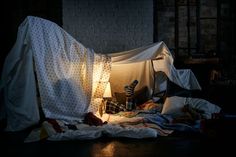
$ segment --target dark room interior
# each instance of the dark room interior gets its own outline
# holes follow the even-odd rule
[[[201,132],[188,132],[174,131],[171,135],[154,138],[137,139],[122,137],[108,137],[104,136],[96,139],[57,141],[43,140],[31,143],[25,143],[24,141],[32,129],[32,127],[22,130],[14,132],[7,132],[3,130],[7,126],[5,119],[0,119],[0,143],[2,147],[1,156],[93,156],[97,157],[110,156],[178,156],[182,157],[203,156],[227,156],[235,154],[234,146],[236,127],[236,105],[234,101],[236,86],[236,48],[235,1],[231,0],[112,0],[9,0],[1,4],[2,8],[0,13],[2,21],[0,34],[1,40],[0,72],[2,73],[5,60],[16,41],[18,28],[27,16],[35,16],[49,20],[61,27],[80,43],[89,48],[93,48],[95,52],[106,54],[113,52],[127,51],[133,49],[154,43],[162,41],[166,44],[173,56],[174,60],[174,66],[178,69],[191,69],[202,87],[202,91],[192,91],[190,96],[204,99],[214,104],[218,105],[221,109],[221,113],[217,115],[213,119],[201,121]],[[169,95],[173,95],[178,92],[179,88],[170,83],[169,87]],[[4,95],[1,88],[0,94],[1,100],[0,112],[2,110],[4,101]]]

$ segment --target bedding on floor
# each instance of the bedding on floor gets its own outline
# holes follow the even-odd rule
[[[177,103],[177,107],[174,105],[181,100],[185,100],[190,98],[175,97],[177,96],[169,98],[173,101],[167,101],[168,105],[179,110],[178,114],[168,113],[164,113],[162,112],[165,107],[166,103],[162,104],[153,102],[154,101],[150,100],[141,105],[137,106],[135,110],[129,111],[121,111],[115,114],[104,113],[101,117],[99,113],[94,114],[90,112],[86,114],[87,118],[85,118],[83,122],[69,124],[64,121],[60,120],[52,119],[45,119],[39,128],[33,129],[29,135],[25,140],[25,142],[31,142],[48,139],[53,141],[68,140],[75,140],[96,139],[103,136],[110,137],[123,137],[140,139],[143,138],[156,138],[160,136],[167,136],[176,131],[197,132],[201,132],[201,120],[208,119],[210,117],[204,117],[204,113],[212,114],[220,112],[221,109],[205,100],[197,98],[191,98],[191,103],[192,102],[196,102],[197,99],[198,105],[203,104],[208,107],[196,110],[193,106],[197,104],[191,104],[190,101],[185,101],[189,104],[183,104],[181,109]]]

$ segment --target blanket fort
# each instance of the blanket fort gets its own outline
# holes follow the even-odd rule
[[[160,42],[132,50],[107,54],[98,54],[91,49],[86,47],[77,41],[69,34],[56,24],[48,20],[36,17],[28,16],[21,24],[18,29],[17,39],[15,44],[6,58],[2,74],[0,88],[4,93],[4,105],[0,111],[1,113],[0,118],[7,118],[7,131],[18,131],[38,123],[40,119],[39,112],[39,105],[41,106],[46,118],[61,120],[68,123],[81,122],[88,111],[96,112],[102,101],[102,97],[106,86],[109,80],[111,83],[112,91],[121,91],[125,85],[135,79],[139,79],[139,87],[146,85],[152,93],[153,81],[154,83],[153,73],[157,71],[162,71],[168,76],[169,80],[186,89],[201,89],[200,85],[191,70],[179,70],[174,67],[172,55],[164,42]],[[132,73],[123,71],[125,70],[130,71],[135,68]],[[154,60],[157,58],[163,58],[159,60]]]

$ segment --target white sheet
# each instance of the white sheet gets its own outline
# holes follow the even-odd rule
[[[176,69],[173,63],[174,62],[173,57],[167,46],[166,46],[164,42],[158,42],[150,45],[128,51],[121,52],[117,53],[113,53],[109,54],[112,58],[112,64],[110,80],[111,84],[112,92],[116,91],[117,92],[123,92],[125,85],[130,84],[134,79],[140,81],[136,87],[137,90],[145,86],[149,87],[150,93],[152,92],[151,89],[153,88],[154,78],[154,71],[156,72],[161,71],[165,73],[169,79],[171,81],[183,88],[190,90],[191,89],[196,89],[201,90],[201,87],[191,69]],[[157,60],[155,58],[163,58]]]
[[[18,131],[38,123],[39,119],[39,114],[36,93],[36,85],[34,72],[36,71],[39,90],[42,108],[44,113],[47,118],[58,119],[70,122],[82,120],[85,113],[89,111],[97,111],[98,107],[101,103],[103,94],[110,75],[110,58],[105,55],[97,54],[91,50],[86,48],[72,37],[56,24],[50,21],[36,17],[28,16],[20,26],[18,30],[17,40],[13,48],[6,59],[1,80],[1,90],[4,89],[5,107],[2,115],[6,115],[7,119],[7,126],[6,131]]]
[[[199,98],[181,97],[177,96],[173,96],[171,97],[167,97],[163,105],[162,114],[168,114],[174,116],[184,115],[183,114],[182,109],[186,104],[190,105],[190,107],[203,111],[202,116],[207,119],[211,119],[213,113],[219,113],[221,110],[222,109],[218,106],[206,100]]]
[[[0,90],[3,90],[4,94],[4,107],[0,114],[0,119],[7,118],[7,126],[5,130],[10,131],[17,131],[21,130],[38,123],[39,119],[39,113],[37,100],[36,93],[36,85],[34,72],[33,65],[33,57],[31,47],[28,43],[29,39],[28,35],[28,29],[27,31],[28,26],[24,23],[19,26],[19,28],[17,36],[17,40],[15,44],[8,55],[5,60],[4,66],[1,77],[0,86]]]
[[[95,127],[97,126],[91,126],[85,125],[81,126],[79,130],[70,130],[63,133],[59,133],[51,135],[48,139],[49,140],[57,141],[66,140],[72,140],[81,139],[79,140],[88,139],[95,139],[105,135],[109,137],[126,137],[139,139],[146,138],[154,138],[158,136],[158,132],[154,129],[150,128],[141,128],[127,127],[123,127],[119,125],[111,124],[106,124],[106,125]]]

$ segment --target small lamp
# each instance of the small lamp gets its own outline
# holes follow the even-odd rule
[[[103,96],[104,99],[108,99],[112,97],[111,90],[110,82],[108,82]]]
[[[110,82],[108,82],[106,87],[105,90],[105,91],[103,95],[103,99],[102,103],[99,108],[99,113],[101,117],[102,117],[102,116],[106,109],[106,105],[110,98],[111,99],[112,98],[111,89]]]

